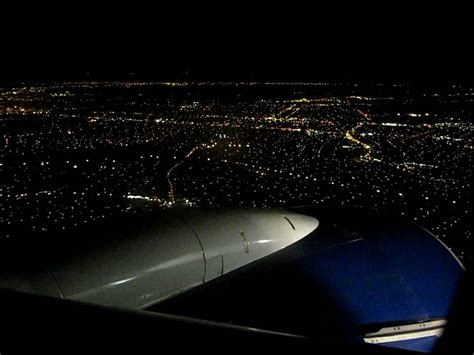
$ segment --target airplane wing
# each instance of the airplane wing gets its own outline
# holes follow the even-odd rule
[[[314,208],[300,208],[291,210],[263,210],[253,209],[211,210],[189,209],[133,221],[126,221],[98,230],[81,231],[77,236],[53,238],[49,244],[41,241],[24,253],[25,258],[18,260],[19,250],[3,257],[0,287],[34,294],[126,309],[145,309],[220,324],[259,330],[268,335],[311,339],[322,346],[377,344],[391,348],[424,351],[432,350],[443,331],[456,288],[464,273],[463,267],[449,249],[430,233],[417,225],[385,216],[356,210],[318,210]]]

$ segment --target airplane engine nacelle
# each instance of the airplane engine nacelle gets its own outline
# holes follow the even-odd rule
[[[148,219],[137,225],[130,225],[122,222],[103,231],[95,230],[93,226],[73,237],[66,235],[48,250],[47,245],[36,251],[37,259],[26,267],[8,265],[10,271],[0,270],[0,287],[98,304],[128,308],[144,308],[260,259],[290,245],[306,236],[319,226],[317,219],[295,213],[277,210],[235,209],[218,211],[187,210],[182,214],[162,214],[158,219]]]

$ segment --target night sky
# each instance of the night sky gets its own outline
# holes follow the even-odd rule
[[[468,13],[459,8],[452,11],[444,7],[434,12],[433,5],[428,9],[403,8],[399,5],[376,9],[351,8],[329,9],[314,6],[305,8],[276,9],[272,7],[202,8],[191,8],[184,5],[175,9],[161,8],[136,11],[128,9],[83,7],[67,9],[32,9],[27,13],[17,10],[4,11],[5,17],[2,21],[2,53],[0,71],[0,81],[140,79],[145,80],[227,80],[340,81],[413,81],[427,83],[443,81],[473,82],[472,57],[469,42],[469,22],[463,16]]]

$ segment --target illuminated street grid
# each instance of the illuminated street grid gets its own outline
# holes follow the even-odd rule
[[[185,83],[89,82],[6,87],[0,88],[0,202],[0,238],[12,238],[22,233],[68,230],[78,225],[144,209],[169,208],[178,205],[280,207],[313,204],[321,206],[351,206],[377,209],[409,218],[423,225],[447,242],[461,259],[472,259],[470,221],[472,217],[471,195],[473,136],[472,110],[474,88],[454,86],[424,89],[398,85],[379,85],[283,83]]]

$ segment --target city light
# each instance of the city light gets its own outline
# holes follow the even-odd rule
[[[67,83],[0,88],[0,148],[0,167],[2,178],[0,189],[1,238],[15,236],[18,231],[44,232],[69,230],[83,224],[144,210],[182,206],[239,206],[282,207],[305,205],[370,208],[404,216],[421,224],[449,243],[461,258],[473,258],[465,246],[472,234],[470,227],[474,129],[471,114],[465,107],[472,100],[473,88],[458,86],[423,92],[423,99],[433,111],[418,110],[416,96],[410,96],[408,87],[401,85],[368,85],[317,83],[251,82],[71,82]]]

